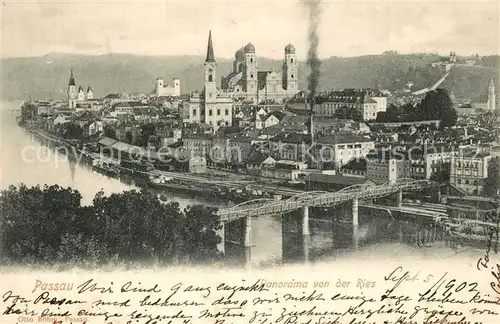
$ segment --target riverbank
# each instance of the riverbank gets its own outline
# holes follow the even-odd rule
[[[295,189],[283,187],[278,184],[272,185],[250,180],[220,180],[215,178],[211,178],[209,173],[204,176],[178,172],[154,169],[147,171],[143,171],[125,167],[117,163],[112,164],[113,168],[109,166],[102,166],[94,167],[101,161],[106,159],[95,152],[88,152],[84,149],[77,147],[73,141],[60,138],[42,130],[38,129],[31,129],[22,127],[28,132],[53,144],[66,147],[68,153],[78,157],[78,161],[86,163],[94,166],[93,170],[105,176],[114,178],[119,177],[123,174],[127,174],[137,180],[139,186],[146,186],[161,190],[172,191],[180,191],[197,194],[210,195],[215,199],[228,200],[238,203],[248,200],[263,198],[273,198],[290,197],[301,193],[304,191]],[[174,181],[160,183],[155,183],[153,180],[161,177],[170,178]]]

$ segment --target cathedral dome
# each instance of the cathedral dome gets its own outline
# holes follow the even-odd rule
[[[244,47],[245,54],[246,53],[255,53],[255,46],[253,44],[249,43]]]
[[[295,54],[295,48],[292,44],[288,44],[285,48],[285,54]]]
[[[238,61],[240,61],[244,60],[244,56],[245,52],[244,53],[244,49],[243,47],[241,48],[237,51],[236,51],[235,55],[235,59]]]

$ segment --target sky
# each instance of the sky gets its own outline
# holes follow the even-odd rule
[[[232,58],[237,49],[249,42],[255,44],[257,56],[282,59],[285,46],[290,42],[295,45],[299,59],[306,56],[308,48],[308,10],[302,1],[286,0],[214,0],[210,1],[176,0],[150,1],[146,0],[68,1],[28,1],[1,0],[1,52],[3,57],[15,57],[38,56],[53,52],[88,54],[126,53],[153,55],[206,55],[208,31],[212,29],[215,57]],[[473,2],[447,1],[434,2],[425,0],[415,1],[324,1],[320,4],[319,55],[322,59],[334,56],[348,57],[381,53],[388,50],[395,50],[401,53],[414,53],[431,52],[447,55],[452,50],[459,55],[479,54],[484,55],[500,53],[499,29],[500,1],[479,1]]]

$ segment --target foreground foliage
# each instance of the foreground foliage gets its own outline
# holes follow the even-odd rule
[[[91,206],[81,206],[82,195],[76,190],[57,186],[33,187],[29,188],[23,185],[17,187],[11,186],[0,194],[0,255],[2,264],[54,265],[60,263],[90,267],[107,263],[131,264],[138,262],[153,262],[157,264],[172,264],[210,261],[220,257],[217,246],[221,239],[215,232],[221,225],[215,213],[217,208],[198,206],[189,207],[181,211],[178,203],[172,202],[165,204],[159,201],[155,195],[133,190],[107,196],[101,191],[95,197]]]

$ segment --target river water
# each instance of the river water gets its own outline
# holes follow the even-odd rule
[[[1,102],[0,181],[1,189],[5,189],[10,185],[18,185],[23,183],[29,186],[36,185],[57,185],[75,188],[83,195],[82,204],[91,204],[95,194],[102,189],[107,194],[115,193],[133,189],[140,189],[133,184],[128,184],[116,179],[109,178],[93,171],[87,166],[77,164],[67,159],[65,155],[47,147],[17,125],[16,118],[19,114],[20,103],[8,102]],[[393,223],[385,221],[377,220],[366,226],[362,226],[360,230],[361,235],[360,250],[354,254],[363,257],[377,258],[382,255],[390,258],[407,257],[413,255],[427,257],[448,255],[457,253],[447,247],[437,246],[421,248],[394,239],[394,231],[387,230],[395,227]],[[280,263],[282,259],[282,225],[280,216],[260,217],[252,219],[252,241],[254,245],[251,250],[252,265],[262,266]],[[312,219],[310,223],[311,233],[308,248],[311,260],[340,260],[353,256],[349,245],[348,234],[343,237],[334,235],[330,224]],[[169,200],[178,202],[182,208],[192,204],[220,205],[207,198],[199,197],[183,193],[165,192]],[[375,239],[364,240],[368,233],[376,231]],[[339,231],[344,233],[350,231],[348,227]]]

